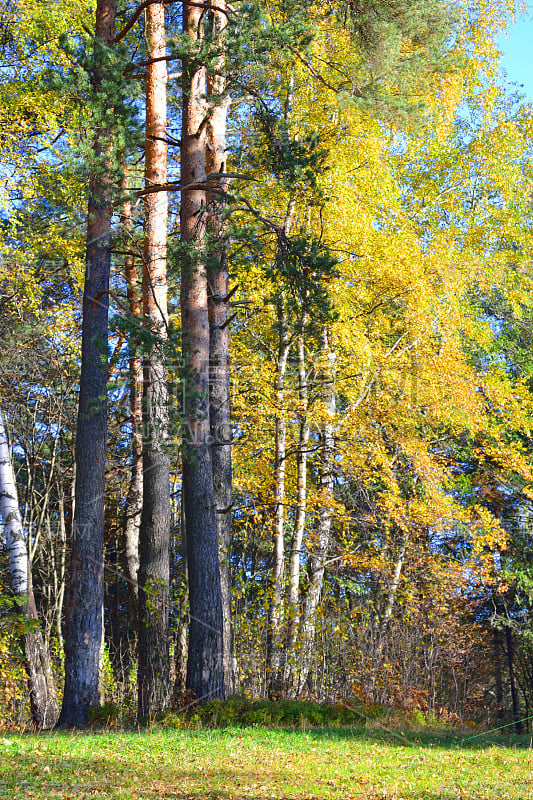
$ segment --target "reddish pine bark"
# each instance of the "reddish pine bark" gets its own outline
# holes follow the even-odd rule
[[[65,602],[65,683],[62,709],[58,725],[63,728],[80,727],[87,723],[89,706],[98,705],[99,664],[102,633],[102,611],[104,595],[103,567],[104,559],[104,514],[107,411],[106,397],[109,282],[111,256],[110,245],[112,209],[111,164],[111,130],[101,123],[95,127],[93,146],[95,164],[89,186],[85,281],[83,299],[82,354],[76,444],[76,475],[75,508],[71,546],[70,574]],[[95,24],[95,39],[97,44],[111,46],[115,34],[116,0],[97,0]],[[92,83],[96,95],[103,90],[105,77],[99,63],[94,70]]]
[[[194,56],[184,64],[181,165],[182,192],[180,218],[183,247],[182,259],[181,306],[184,372],[183,498],[188,562],[190,615],[187,686],[200,701],[224,696],[223,625],[216,512],[211,453],[211,432],[209,408],[209,370],[210,330],[208,314],[208,287],[205,245],[207,217],[205,210],[206,198],[206,72],[204,67],[194,63]],[[200,28],[206,7],[183,4],[183,27],[193,43],[201,38]]]
[[[143,278],[143,307],[145,322],[151,333],[149,352],[144,360],[144,397],[143,416],[145,439],[143,456],[144,478],[143,492],[144,496],[140,530],[139,601],[138,640],[139,654],[138,679],[138,704],[140,716],[148,716],[166,707],[170,698],[168,619],[170,523],[170,459],[168,449],[168,375],[165,357],[165,341],[167,337],[167,233],[168,197],[166,192],[161,190],[145,193],[145,228]],[[149,5],[146,10],[146,37],[150,62],[146,69],[146,117],[145,188],[150,189],[167,184],[167,159],[166,128],[167,123],[166,90],[167,80],[164,2]]]
[[[226,128],[228,104],[224,96],[226,85],[225,74],[225,58],[221,55],[213,65],[207,77],[207,94],[209,105],[206,138],[206,166],[208,185],[208,230],[210,242],[208,308],[210,331],[210,361],[209,406],[212,445],[211,452],[218,535],[223,621],[224,672],[226,692],[231,695],[235,689],[235,674],[233,652],[233,637],[231,617],[231,585],[230,572],[232,516],[232,462],[231,441],[232,437],[230,387],[229,314],[229,274],[224,213],[227,189],[226,166]],[[215,9],[210,11],[215,39],[222,48],[227,21],[224,0],[217,0]]]

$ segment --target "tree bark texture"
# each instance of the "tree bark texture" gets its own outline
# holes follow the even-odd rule
[[[167,301],[167,237],[168,195],[164,190],[145,194],[145,232],[143,258],[143,307],[145,322],[151,336],[143,366],[144,378],[143,422],[145,438],[143,452],[143,503],[139,541],[138,704],[140,716],[149,716],[169,705],[171,689],[170,678],[168,624],[170,524],[170,458],[168,450],[168,372],[165,353],[168,320]],[[146,68],[145,188],[150,189],[167,183],[167,85],[165,11],[164,2],[147,6],[145,32],[150,62]]]
[[[523,734],[523,727],[520,715],[518,692],[516,684],[513,640],[510,626],[506,624],[505,631],[506,653],[507,657],[509,676],[509,681],[511,696],[513,719],[515,723],[515,730],[518,735]]]
[[[23,600],[22,610],[32,620],[38,619],[30,578],[30,568],[27,544],[23,529],[15,480],[3,416],[0,409],[0,513],[4,527],[4,533],[8,555],[12,589],[15,596]],[[25,666],[28,675],[32,718],[34,724],[38,729],[54,727],[59,714],[59,706],[47,647],[40,630],[36,629],[24,634],[22,638]]]
[[[182,324],[184,385],[183,398],[184,423],[183,446],[183,494],[188,562],[190,615],[187,686],[202,701],[225,695],[223,637],[223,623],[216,505],[213,481],[209,392],[210,329],[208,311],[208,284],[205,241],[207,221],[206,206],[206,69],[195,61],[193,46],[201,40],[203,19],[207,6],[183,5],[183,30],[190,38],[193,51],[183,65],[183,95],[181,165],[181,179],[182,187],[180,217],[182,248],[181,316]]]
[[[281,660],[281,637],[285,550],[285,495],[286,461],[285,377],[290,346],[286,306],[282,295],[279,300],[278,311],[279,340],[277,366],[276,389],[275,447],[274,464],[275,479],[272,586],[273,593],[269,609],[266,662],[267,690],[270,699],[278,699],[282,689]]]
[[[266,651],[266,673],[267,693],[271,699],[279,698],[283,690],[282,649],[281,632],[282,625],[285,557],[285,491],[286,469],[286,434],[285,377],[291,342],[289,335],[286,303],[281,291],[278,301],[278,327],[279,337],[275,396],[276,402],[274,470],[275,478],[272,585],[272,597],[268,614],[267,644]],[[286,239],[290,234],[295,208],[295,199],[290,197],[284,219],[283,234]],[[286,114],[288,115],[290,104],[290,98],[288,98]],[[283,255],[278,248],[278,257],[282,259]]]
[[[316,628],[316,615],[323,584],[327,556],[330,542],[333,511],[334,465],[334,420],[336,409],[336,403],[334,382],[335,378],[335,357],[329,343],[328,332],[323,330],[323,349],[324,365],[321,376],[322,392],[322,399],[324,406],[325,417],[320,436],[320,462],[319,483],[321,492],[320,503],[315,531],[316,543],[313,551],[309,554],[308,569],[308,584],[303,608],[300,635],[301,644],[300,655],[300,671],[297,694],[303,691],[311,670]]]
[[[288,613],[286,651],[285,658],[285,684],[290,694],[294,683],[290,676],[294,674],[296,658],[295,650],[300,620],[300,581],[302,548],[305,529],[307,502],[307,463],[310,429],[308,419],[308,405],[309,407],[305,346],[305,328],[308,316],[304,313],[302,321],[302,329],[297,338],[296,344],[298,363],[298,381],[300,426],[296,457],[297,461],[297,496],[296,509],[289,561],[289,578],[287,596],[287,607]]]
[[[131,473],[125,507],[123,523],[123,541],[121,551],[121,558],[134,614],[137,619],[138,593],[139,546],[139,537],[143,500],[143,455],[142,432],[143,364],[139,344],[134,334],[129,341],[129,361],[130,407],[132,431],[132,452]],[[128,309],[134,321],[141,325],[143,316],[142,295],[136,261],[133,255],[127,255],[125,261],[125,275],[127,286]],[[127,196],[128,188],[127,171],[122,185],[127,197],[124,201],[121,222],[126,232],[132,235],[131,202]]]
[[[208,309],[210,329],[210,361],[209,406],[211,434],[211,453],[218,534],[223,620],[224,673],[226,693],[230,695],[235,692],[235,674],[233,652],[233,636],[231,616],[231,576],[230,572],[232,520],[232,436],[230,391],[229,274],[224,214],[226,205],[227,179],[221,176],[226,172],[226,130],[228,103],[225,96],[225,58],[221,55],[212,66],[207,77],[207,96],[209,104],[206,135],[206,154],[209,254],[208,283]],[[214,40],[222,50],[227,21],[224,0],[216,1],[216,8],[210,10]]]
[[[497,718],[498,724],[502,723],[504,719],[503,692],[502,670],[501,657],[501,649],[500,632],[496,627],[493,632],[493,652],[494,666],[495,684],[496,706]]]
[[[405,560],[409,539],[409,533],[406,527],[402,532],[400,544],[389,589],[387,593],[386,600],[381,619],[379,623],[375,653],[375,661],[378,666],[382,657],[386,639],[387,632],[394,607],[400,583],[401,574]]]
[[[99,661],[102,631],[104,530],[105,468],[106,458],[107,412],[106,396],[109,283],[111,254],[110,245],[112,206],[110,172],[111,131],[107,126],[96,125],[93,144],[96,166],[90,179],[89,190],[85,279],[83,305],[82,354],[75,457],[76,465],[75,513],[73,523],[69,580],[65,604],[65,686],[59,727],[82,727],[87,722],[89,707],[98,704]],[[115,34],[116,0],[97,0],[94,38],[99,45],[110,46]],[[104,90],[105,76],[98,66],[93,73],[93,87],[96,95]]]

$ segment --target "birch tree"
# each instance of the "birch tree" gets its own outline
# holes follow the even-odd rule
[[[28,547],[22,524],[15,478],[3,415],[0,408],[0,512],[4,527],[4,533],[9,562],[9,569],[13,594],[22,602],[22,609],[27,616],[37,624],[34,628],[23,634],[23,648],[29,683],[32,718],[36,728],[50,728],[56,723],[59,713],[59,706],[47,647],[37,623],[38,617],[31,582],[31,571],[28,553]]]

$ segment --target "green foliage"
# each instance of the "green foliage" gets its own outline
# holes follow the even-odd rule
[[[35,630],[35,622],[28,619],[23,610],[26,599],[0,594],[0,729],[6,725],[15,728],[26,719],[28,701],[27,694],[27,679],[23,661],[23,654],[21,646],[21,636]]]
[[[27,603],[27,598],[0,594],[0,636],[5,635],[12,635],[16,637],[20,637],[27,633],[31,633],[39,628],[38,621],[30,619],[27,615],[24,610]]]
[[[124,45],[109,47],[94,37],[83,35],[74,38],[65,34],[59,39],[70,67],[61,71],[52,68],[43,80],[55,90],[63,102],[75,109],[78,126],[72,132],[72,144],[67,153],[72,169],[76,165],[77,169],[85,180],[106,170],[106,176],[118,199],[124,162],[129,154],[142,144],[142,132],[138,111],[140,85],[137,80],[128,79],[128,69],[131,65],[129,52]],[[109,174],[109,154],[94,152],[94,131],[99,128],[111,131],[113,173]],[[100,84],[95,91],[95,80]]]
[[[130,725],[133,721],[132,715],[128,715],[127,711],[120,704],[109,701],[97,706],[90,707],[88,713],[88,724],[92,729],[105,728],[114,728],[119,726],[123,726],[127,721]]]
[[[360,54],[361,63],[355,73],[352,88],[344,90],[344,96],[351,95],[355,102],[384,118],[406,122],[410,117],[421,121],[420,111],[425,107],[424,98],[436,73],[448,72],[458,65],[446,40],[454,38],[454,28],[458,15],[450,4],[436,0],[346,0],[338,5],[337,12],[352,35]]]
[[[278,239],[279,244],[274,265],[266,269],[266,275],[277,286],[286,287],[288,300],[293,312],[304,308],[311,316],[314,323],[323,324],[333,319],[335,314],[328,288],[328,280],[338,276],[337,260],[324,243],[318,238],[299,235],[288,237],[280,235]]]
[[[321,198],[317,178],[328,170],[328,149],[321,143],[319,134],[315,132],[306,132],[302,135],[291,135],[289,123],[285,116],[279,117],[262,103],[257,106],[256,115],[259,127],[265,139],[265,144],[259,155],[259,164],[278,180],[283,190],[291,194],[312,193],[315,204],[320,202]]]
[[[218,728],[231,727],[265,726],[279,728],[338,727],[359,725],[370,719],[377,719],[385,714],[386,710],[377,705],[362,703],[354,700],[336,704],[320,703],[296,700],[273,701],[265,700],[251,700],[241,696],[235,696],[225,701],[214,700],[201,705],[193,705],[186,710],[166,713],[159,722],[166,727],[214,727]]]

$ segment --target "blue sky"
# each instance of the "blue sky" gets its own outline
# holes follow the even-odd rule
[[[510,27],[508,34],[502,34],[499,38],[499,45],[503,53],[502,66],[507,74],[507,79],[524,86],[522,90],[528,101],[533,102],[533,2],[528,2],[529,10],[520,16],[515,24]]]

